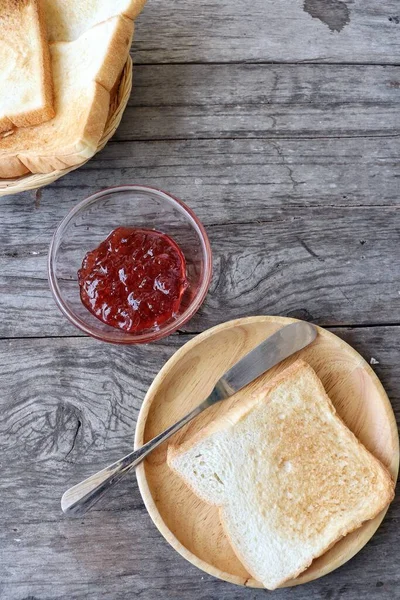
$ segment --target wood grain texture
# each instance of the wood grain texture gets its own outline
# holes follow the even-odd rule
[[[65,488],[131,449],[138,410],[149,384],[166,359],[190,337],[175,334],[164,342],[145,347],[121,348],[105,345],[89,339],[5,340],[0,342],[0,421],[2,526],[0,530],[0,596],[6,600],[22,600],[29,597],[39,600],[77,600],[84,597],[93,600],[104,597],[122,600],[138,597],[149,600],[162,596],[172,600],[197,597],[201,600],[240,599],[245,593],[237,587],[217,581],[190,565],[166,544],[155,528],[145,510],[134,477],[130,477],[121,483],[112,495],[83,519],[69,520],[62,516],[59,501]],[[391,600],[399,598],[400,577],[394,550],[399,542],[398,522],[400,502],[396,499],[378,532],[362,552],[334,574],[295,590],[282,590],[276,593],[277,598],[303,600],[359,600]],[[369,361],[372,355],[380,363],[374,368],[386,387],[398,420],[400,416],[400,377],[398,369],[398,328],[386,327],[334,330],[355,347]],[[265,597],[265,592],[247,590],[246,597],[255,600]]]
[[[238,64],[209,65],[194,64],[190,65],[137,65],[134,69],[134,90],[120,126],[114,139],[126,141],[136,139],[247,138],[311,137],[389,136],[399,134],[399,95],[400,67],[328,65],[254,65]]]
[[[214,272],[209,294],[199,312],[185,327],[186,331],[199,331],[226,320],[252,314],[278,314],[308,319],[322,325],[385,323],[400,323],[400,245],[397,208],[325,208],[269,208],[260,221],[209,225],[207,229],[214,255]],[[36,233],[30,238],[26,235],[22,245],[16,240],[21,239],[21,225],[7,226],[0,234],[6,240],[0,261],[0,284],[4,292],[0,297],[0,307],[3,317],[0,323],[0,337],[78,335],[78,331],[69,324],[56,307],[48,287],[46,265],[48,244],[54,227],[42,228],[43,212],[27,212],[27,221]],[[50,212],[44,223],[56,222],[54,214]]]
[[[389,469],[394,481],[397,477],[399,460],[399,443],[396,423],[389,400],[371,368],[355,351],[336,336],[320,328],[313,343],[273,368],[230,398],[204,412],[174,437],[173,446],[189,443],[201,431],[228,413],[231,408],[263,392],[267,384],[298,359],[303,359],[313,368],[322,382],[340,417],[361,442]],[[147,393],[139,414],[135,436],[135,449],[140,447],[195,408],[212,390],[214,385],[232,365],[277,330],[295,321],[278,317],[258,317],[229,321],[203,333],[184,347],[164,366]],[[137,469],[136,474],[142,496],[151,518],[166,540],[186,559],[206,572],[227,581],[250,587],[262,587],[261,583],[253,578],[234,553],[221,520],[221,507],[203,502],[168,465],[167,454],[168,444],[156,449]],[[345,563],[359,551],[372,536],[382,521],[385,511],[335,544],[295,580],[288,581],[283,587],[297,585],[319,578]]]
[[[50,238],[58,222],[76,202],[103,187],[125,183],[142,183],[162,188],[187,201],[207,226],[214,249],[215,274],[208,302],[190,325],[192,332],[236,316],[266,312],[312,319],[320,323],[399,323],[399,183],[400,179],[399,106],[400,20],[398,0],[295,0],[289,4],[272,0],[219,1],[151,0],[138,20],[132,51],[135,67],[133,94],[115,140],[82,168],[43,190],[0,199],[0,337],[9,337],[0,341],[0,500],[3,516],[0,532],[0,598],[6,600],[120,600],[164,598],[170,600],[262,600],[264,590],[243,590],[200,573],[166,544],[149,519],[133,476],[120,484],[111,497],[83,520],[69,521],[61,515],[59,500],[64,489],[130,450],[140,404],[151,381],[166,359],[191,336],[178,334],[152,346],[120,349],[81,337],[45,338],[78,335],[55,307],[46,282],[46,257]],[[400,579],[396,549],[400,543],[398,526],[400,503],[396,498],[381,528],[364,550],[336,573],[299,589],[275,591],[277,600],[400,600]],[[380,362],[375,367],[400,419],[399,326],[334,329],[366,357]]]
[[[159,0],[154,0],[148,3],[138,20],[133,47],[133,61],[145,63],[192,62],[299,62],[303,61],[361,63],[398,63],[400,56],[400,40],[397,19],[399,13],[397,0],[384,0],[378,3],[374,0],[354,0],[350,2],[331,0],[324,1],[296,0],[290,5],[272,0],[243,0],[236,2],[221,0],[217,3],[204,0],[195,5],[179,0],[169,4]]]

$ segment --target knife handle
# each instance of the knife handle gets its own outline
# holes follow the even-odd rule
[[[130,470],[134,468],[151,452],[199,414],[211,404],[207,399],[177,422],[138,449],[130,453],[114,463],[67,490],[63,495],[61,501],[61,508],[65,514],[71,515],[79,517],[86,513],[102,496],[104,496],[113,485],[124,477]]]

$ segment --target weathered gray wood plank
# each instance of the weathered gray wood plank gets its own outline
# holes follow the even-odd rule
[[[62,600],[107,598],[111,600],[126,600],[137,597],[146,600],[158,598],[238,599],[244,595],[252,600],[264,598],[266,592],[241,589],[215,580],[190,565],[167,545],[151,522],[143,506],[134,476],[123,481],[111,496],[83,519],[69,520],[62,516],[59,504],[60,497],[65,488],[130,449],[139,407],[146,390],[164,361],[191,336],[174,335],[164,342],[145,347],[123,348],[101,344],[88,338],[41,340],[4,340],[0,342],[0,400],[0,425],[2,525],[0,532],[0,596],[6,600]],[[276,598],[305,600],[336,599],[391,600],[399,598],[400,580],[396,553],[392,550],[399,545],[399,501],[395,500],[381,528],[368,545],[357,557],[335,573],[302,588],[276,592]],[[398,367],[398,326],[334,330],[360,351],[367,360],[372,356],[380,362],[375,368],[389,394],[398,419],[400,415],[400,377]]]
[[[134,86],[129,104],[113,140],[154,139],[285,137],[393,135],[400,132],[399,118],[400,94],[400,67],[325,65],[192,65],[137,65],[134,69]]]
[[[209,295],[199,312],[184,328],[190,331],[198,331],[225,320],[251,314],[282,314],[310,318],[323,325],[341,324],[400,323],[400,234],[397,207],[357,208],[299,208],[266,208],[260,215],[260,221],[209,225],[208,231],[214,255],[214,275]],[[8,226],[2,236],[6,240],[6,234],[11,238],[0,260],[0,285],[3,291],[0,297],[0,337],[9,337],[78,334],[59,312],[51,296],[46,279],[46,256],[52,228],[36,234],[35,223],[43,219],[48,224],[50,220],[41,210],[30,214],[32,235],[26,227],[23,243],[19,244],[20,234]]]
[[[76,202],[102,188],[120,184],[139,183],[163,189],[186,201],[197,213],[203,224],[250,221],[268,217],[267,211],[272,207],[304,206],[325,207],[344,207],[391,206],[399,204],[400,144],[398,137],[380,138],[366,138],[351,139],[203,140],[140,142],[112,142],[84,166],[38,192],[29,192],[0,199],[2,227],[0,237],[21,244],[26,237],[41,236],[44,230],[49,231]],[[52,214],[45,214],[48,206]]]
[[[204,0],[195,4],[180,0],[166,3],[162,0],[152,0],[147,5],[138,20],[133,49],[134,60],[144,63],[192,62],[269,62],[299,62],[303,61],[361,63],[399,63],[400,45],[398,17],[399,9],[397,0],[355,0],[346,2],[341,0],[296,0],[290,4],[268,0],[243,0],[236,2],[221,0],[217,3]]]

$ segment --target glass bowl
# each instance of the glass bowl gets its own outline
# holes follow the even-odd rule
[[[205,229],[193,212],[181,201],[160,190],[140,185],[129,185],[105,189],[78,203],[66,216],[57,228],[50,246],[48,261],[48,268],[50,287],[57,304],[63,313],[73,324],[84,332],[100,340],[113,343],[126,344],[146,343],[163,338],[184,325],[196,312],[206,296],[212,276],[212,256],[211,249]],[[87,252],[94,249],[107,238],[111,231],[120,226],[153,229],[158,230],[170,236],[178,243],[185,257],[188,285],[184,293],[178,313],[159,327],[149,329],[136,333],[129,333],[107,325],[91,314],[81,302],[77,273]]]

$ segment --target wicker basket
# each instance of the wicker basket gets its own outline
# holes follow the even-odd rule
[[[132,85],[132,61],[129,55],[119,82],[118,91],[111,103],[110,112],[102,137],[99,142],[96,152],[101,151],[112,136],[113,136],[119,124],[131,93]],[[78,168],[87,161],[84,161],[78,165],[44,174],[31,174],[13,179],[0,179],[0,197],[18,193],[42,187],[52,183],[69,172]]]

